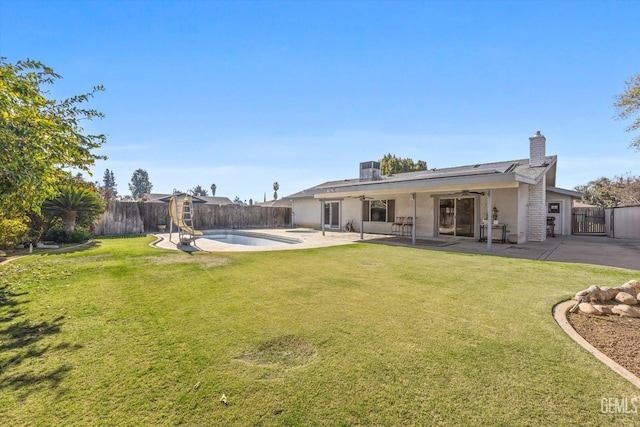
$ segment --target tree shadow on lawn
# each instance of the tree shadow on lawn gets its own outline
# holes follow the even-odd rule
[[[7,252],[11,257],[34,256],[46,256],[52,254],[70,253],[81,252],[101,247],[101,242],[93,240],[84,243],[70,244],[65,244],[57,248],[40,248],[34,247],[32,253],[30,253],[28,248],[12,250]]]
[[[44,387],[55,388],[59,386],[65,376],[71,369],[66,363],[56,367],[51,361],[59,357],[54,357],[54,353],[64,352],[81,348],[81,346],[67,343],[62,343],[55,345],[42,345],[43,340],[59,333],[63,324],[64,316],[59,316],[50,321],[45,320],[36,322],[24,318],[25,314],[18,306],[27,302],[21,299],[29,292],[14,293],[5,286],[0,289],[0,323],[1,327],[0,332],[0,390],[8,388],[21,392],[22,398],[26,398],[29,394]]]

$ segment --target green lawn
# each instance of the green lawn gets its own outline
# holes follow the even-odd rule
[[[591,285],[616,286],[640,276],[640,272],[621,269],[459,254],[366,244],[309,250],[253,253],[189,254],[150,248],[149,238],[105,239],[73,253],[25,257],[0,267],[0,425],[52,426],[163,425],[225,426],[232,425],[640,425],[640,414],[601,414],[601,400],[609,398],[640,398],[640,392],[564,335],[551,316],[552,305]],[[224,393],[228,405],[219,402]]]

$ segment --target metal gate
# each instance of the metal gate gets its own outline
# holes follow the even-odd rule
[[[606,234],[605,212],[604,208],[589,207],[589,208],[581,207],[572,209],[572,234]]]

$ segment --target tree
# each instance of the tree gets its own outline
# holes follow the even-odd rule
[[[278,191],[280,187],[278,182],[274,182],[273,186],[274,192],[274,200],[277,200],[278,194],[277,196],[277,191]]]
[[[381,166],[381,175],[387,175],[399,173],[427,170],[427,163],[421,159],[416,163],[410,158],[399,158],[389,153],[385,155],[380,162]]]
[[[110,200],[116,197],[117,195],[116,185],[115,181],[114,172],[106,168],[103,178],[103,185],[102,189],[103,197],[106,201]]]
[[[582,192],[583,196],[582,200],[586,203],[602,207],[609,207],[632,206],[640,205],[640,177],[628,176],[616,176],[613,180],[605,177],[600,178],[589,182],[588,184],[575,187],[576,191]]]
[[[217,187],[215,183],[212,183],[210,187],[211,189],[212,198],[213,197],[215,197]]]
[[[10,218],[25,217],[29,212],[39,209],[45,200],[55,196],[60,178],[66,168],[72,167],[87,172],[97,159],[106,159],[106,157],[93,154],[92,150],[99,148],[107,141],[105,135],[87,135],[80,125],[81,121],[104,117],[102,113],[93,109],[83,108],[82,104],[88,102],[96,93],[105,89],[101,86],[95,86],[91,92],[62,100],[49,99],[46,85],[50,85],[62,77],[40,62],[28,59],[11,64],[0,58],[0,221],[3,217]]]
[[[617,119],[628,119],[634,115],[638,115],[626,130],[628,132],[636,131],[640,129],[640,72],[634,76],[630,77],[625,83],[627,86],[623,93],[615,97],[614,107],[617,109]],[[632,139],[630,146],[636,148],[636,150],[640,151],[640,135]]]
[[[93,192],[89,189],[75,186],[64,186],[60,188],[58,196],[45,202],[42,207],[42,211],[46,214],[61,217],[63,222],[63,230],[67,233],[73,233],[78,216],[82,215],[91,217],[93,219],[104,212],[104,202]]]
[[[153,186],[149,180],[149,176],[146,170],[142,169],[137,169],[133,174],[131,180],[129,184],[129,189],[131,192],[132,198],[136,200],[140,199],[144,193],[150,193]]]
[[[207,190],[206,190],[199,185],[198,185],[192,189],[192,193],[197,196],[208,196]]]

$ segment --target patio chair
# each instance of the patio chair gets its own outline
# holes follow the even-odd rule
[[[405,217],[396,217],[395,222],[392,223],[392,234],[397,235],[401,235],[403,224],[404,226]]]

